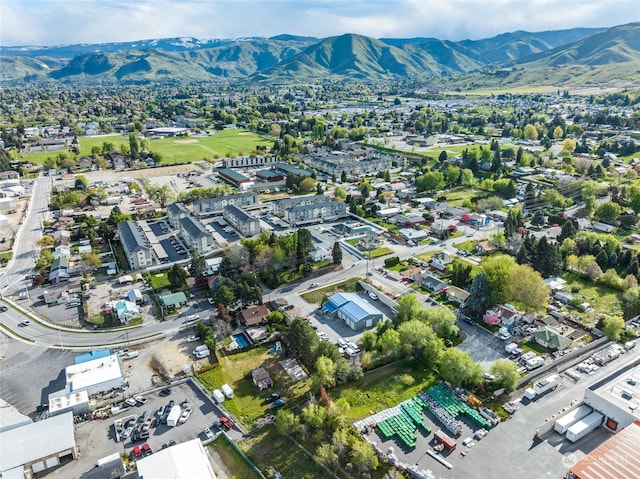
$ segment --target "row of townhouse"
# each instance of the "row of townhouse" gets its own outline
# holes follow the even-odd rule
[[[340,177],[343,171],[350,177],[376,175],[380,172],[386,170],[391,169],[394,161],[398,162],[399,157],[390,155],[375,153],[377,154],[368,153],[367,157],[360,158],[345,152],[335,152],[325,155],[316,155],[304,158],[303,161],[311,168],[333,176]]]
[[[195,216],[205,215],[218,213],[222,213],[225,207],[229,205],[235,205],[241,207],[259,205],[259,199],[258,194],[250,192],[247,193],[243,193],[218,197],[201,199],[193,202],[193,212]]]
[[[308,224],[320,221],[332,221],[346,216],[347,212],[347,205],[342,202],[335,201],[324,195],[314,195],[312,196],[303,196],[279,200],[274,203],[273,211],[275,215],[279,216],[292,225]]]

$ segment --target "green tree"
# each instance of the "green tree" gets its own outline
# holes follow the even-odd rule
[[[498,388],[504,388],[507,393],[511,392],[516,390],[520,376],[517,370],[518,366],[514,362],[504,359],[499,359],[493,363],[490,372],[496,379],[493,381]]]
[[[223,285],[218,288],[214,296],[214,300],[216,304],[221,304],[228,308],[231,305],[235,302],[235,295],[232,289],[227,286],[223,284]]]
[[[78,175],[80,176],[76,176],[74,186],[75,189],[84,190],[82,191],[86,190],[86,189],[88,185],[88,181],[86,177],[82,175]]]
[[[451,273],[451,283],[455,286],[463,288],[469,284],[471,280],[472,265],[456,261],[453,265]]]
[[[561,126],[556,126],[553,131],[553,139],[560,139],[564,136],[564,132]]]
[[[482,265],[488,288],[488,306],[505,301],[505,288],[510,269],[516,264],[513,257],[505,255],[496,255],[485,259]]]
[[[342,262],[343,258],[343,254],[342,249],[338,241],[337,243],[337,240],[334,244],[332,251],[332,257],[334,266],[335,265],[340,265]]]
[[[602,322],[602,330],[607,336],[610,340],[615,341],[620,340],[621,335],[624,330],[625,326],[624,319],[619,316],[606,316]]]
[[[529,311],[540,311],[544,309],[549,299],[549,288],[544,282],[540,274],[527,265],[521,265],[517,264],[512,266],[506,277],[505,290],[504,295],[508,301],[519,302]]]
[[[402,323],[398,327],[398,331],[404,355],[412,358],[418,361],[425,367],[429,369],[433,368],[436,364],[439,356],[444,347],[443,341],[438,337],[430,326],[424,322],[419,320],[411,320]]]
[[[305,177],[298,185],[299,191],[302,193],[307,193],[312,192],[316,190],[316,182],[313,178],[309,177]]]
[[[341,174],[341,181],[342,183],[346,183],[347,181],[347,174],[345,170],[343,170]]]
[[[173,264],[175,265],[169,270],[168,274],[168,278],[172,287],[172,288],[176,288],[180,289],[185,285],[186,277],[187,279],[187,274],[182,266],[177,264]]]
[[[284,436],[291,435],[298,435],[301,431],[300,417],[288,410],[280,410],[277,414],[275,423],[276,429],[280,434]]]
[[[383,355],[393,357],[398,357],[400,353],[401,349],[401,345],[400,334],[394,329],[387,329],[380,335],[377,342],[379,350]]]
[[[619,204],[612,201],[607,201],[599,205],[596,210],[595,215],[598,219],[612,221],[616,221],[621,213],[621,208]]]
[[[332,359],[325,356],[320,356],[316,361],[315,368],[315,372],[313,376],[313,382],[316,387],[324,386],[328,388],[335,386],[336,382],[336,366]]]
[[[487,306],[489,298],[489,289],[485,274],[481,272],[475,275],[470,290],[470,295],[464,304],[476,312],[483,310]]]
[[[197,278],[203,276],[206,269],[206,262],[204,257],[195,251],[194,252],[189,267],[190,273],[193,277]]]
[[[448,155],[446,151],[447,150],[442,150],[439,155],[438,161],[442,164],[447,162],[448,160]]]
[[[460,178],[460,182],[462,186],[472,186],[474,181],[474,175],[472,170],[467,168],[465,168],[461,170]]]
[[[138,158],[140,148],[134,131],[129,134],[129,147],[131,158],[135,160]]]
[[[538,136],[538,130],[533,125],[529,124],[526,124],[524,128],[524,137],[529,140],[533,141],[537,140]]]
[[[396,313],[393,319],[396,325],[419,318],[423,308],[415,294],[404,294],[397,302]]]
[[[465,386],[468,387],[474,387],[482,379],[483,375],[481,366],[472,359],[467,352],[454,348],[448,348],[440,354],[438,361],[438,368],[441,376],[444,380],[449,382],[455,387]]]
[[[453,185],[457,184],[460,178],[461,173],[461,169],[454,165],[448,165],[444,172],[444,176],[446,184]]]
[[[431,171],[421,176],[416,179],[416,188],[418,192],[430,192],[441,189],[445,186],[444,176],[441,172],[435,171]]]
[[[316,450],[315,459],[321,464],[326,467],[331,469],[335,469],[335,467],[338,462],[338,455],[334,450],[332,445],[328,443],[321,443]]]

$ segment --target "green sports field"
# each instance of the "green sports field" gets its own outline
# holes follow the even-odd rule
[[[149,141],[151,151],[162,154],[162,163],[183,163],[205,159],[212,159],[216,154],[218,157],[248,155],[259,146],[272,147],[273,140],[266,139],[246,130],[235,129],[218,131],[214,135],[203,137],[175,137]],[[95,137],[79,137],[80,149],[80,156],[89,155],[94,146],[102,147],[104,142],[112,143],[117,150],[121,144],[129,145],[128,137],[120,135],[111,135]],[[42,163],[49,157],[56,158],[58,151],[49,151],[47,152],[24,153],[20,155],[21,159],[35,163]]]

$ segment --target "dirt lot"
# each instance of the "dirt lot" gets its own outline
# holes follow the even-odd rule
[[[0,227],[0,240],[5,239],[5,241],[0,243],[0,254],[11,250],[16,229],[18,228],[22,222],[28,203],[27,197],[22,198],[14,198],[15,204],[16,206],[14,210],[2,212],[3,215],[7,217],[8,221],[8,225]]]

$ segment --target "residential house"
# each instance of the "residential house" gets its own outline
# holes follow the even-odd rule
[[[548,286],[552,295],[565,288],[566,280],[559,277],[551,277],[544,279],[544,283]]]
[[[255,386],[261,391],[273,387],[273,381],[271,378],[269,373],[262,367],[258,368],[253,370],[251,374],[252,374],[252,381]]]
[[[175,293],[166,293],[160,296],[160,301],[161,305],[169,310],[177,309],[187,304],[187,299],[186,295],[182,292],[177,292]]]
[[[550,349],[559,350],[568,348],[571,344],[572,340],[564,336],[563,336],[560,330],[554,327],[545,325],[539,328],[531,334],[533,340],[534,340],[539,344]]]
[[[130,266],[134,270],[144,268],[153,264],[153,249],[142,229],[135,221],[126,221],[118,224],[117,227],[118,232],[124,252]]]
[[[486,311],[484,318],[485,323],[490,324],[502,324],[505,326],[509,326],[513,324],[516,320],[520,318],[520,313],[514,309],[512,305],[494,305],[491,309]]]
[[[48,278],[50,283],[55,284],[65,281],[66,281],[70,278],[70,274],[68,273],[66,269],[58,269],[54,271],[50,271]]]
[[[429,273],[423,273],[422,275],[421,282],[422,286],[432,292],[437,294],[443,292],[447,289],[448,285],[447,283],[437,278]]]
[[[250,237],[259,234],[261,230],[260,227],[260,223],[258,219],[241,208],[235,205],[227,205],[223,211],[223,218],[245,237]]]
[[[110,161],[114,170],[126,168],[126,164],[124,156],[120,153],[116,151],[112,151],[107,154],[108,161]]]
[[[178,228],[180,220],[190,216],[190,212],[183,203],[172,203],[167,206],[167,220],[173,228]]]
[[[270,312],[266,305],[258,305],[250,306],[241,311],[238,316],[238,321],[246,327],[256,326],[260,324],[264,324],[268,321],[267,317]]]
[[[61,244],[56,247],[53,252],[53,258],[56,259],[60,258],[62,256],[69,258],[70,258],[71,254],[71,252],[69,247],[70,246]]]
[[[236,194],[198,200],[193,203],[193,211],[196,216],[200,215],[209,214],[222,213],[225,207],[229,205],[235,205],[241,207],[259,205],[259,198],[257,194],[252,192]]]
[[[91,158],[87,156],[82,156],[78,161],[77,167],[80,169],[89,169],[92,167],[93,163]]]
[[[191,217],[183,217],[179,222],[180,232],[185,242],[192,250],[194,252],[201,256],[206,256],[215,250],[217,246],[211,233],[200,221]]]
[[[494,252],[497,251],[497,248],[491,241],[487,240],[483,240],[485,241],[478,242],[475,246],[475,250],[477,254],[489,254]]]
[[[356,331],[361,331],[367,328],[371,328],[381,321],[383,316],[382,312],[369,303],[366,299],[355,293],[336,293],[328,298],[321,310],[326,314],[332,314],[345,321],[346,325]]]
[[[113,315],[123,324],[127,324],[133,319],[140,316],[140,309],[136,303],[130,301],[124,300],[118,300],[113,306],[111,310]]]
[[[447,288],[446,295],[447,299],[460,305],[464,304],[464,303],[471,294],[467,291],[455,286],[450,286]]]
[[[69,292],[65,289],[59,289],[51,291],[44,291],[43,296],[45,303],[49,305],[52,304],[63,304],[69,302]]]

